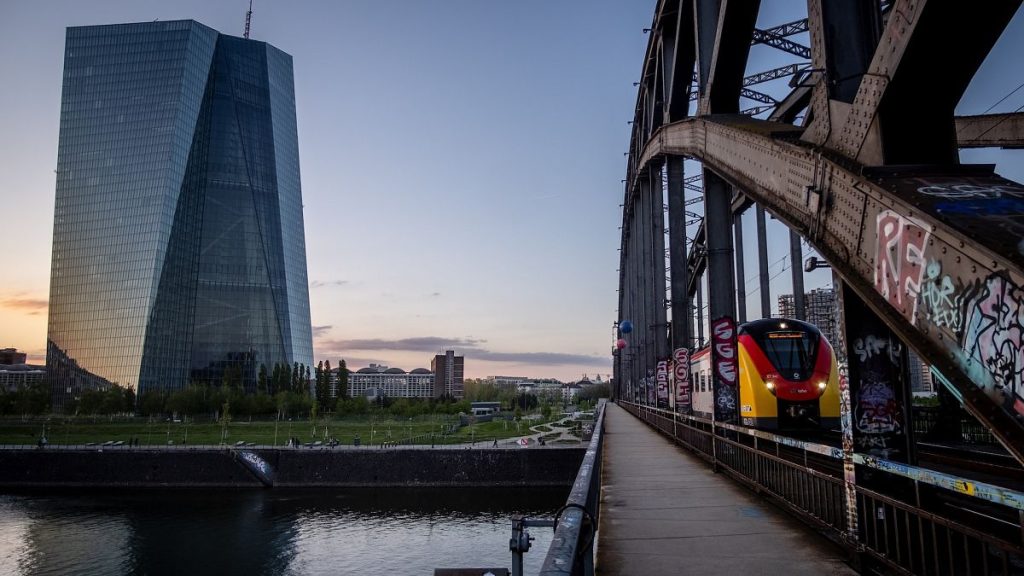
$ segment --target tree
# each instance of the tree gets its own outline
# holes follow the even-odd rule
[[[338,398],[345,399],[349,399],[348,386],[348,372],[345,360],[341,359],[338,366],[338,387],[337,394]]]
[[[317,405],[325,407],[328,405],[329,397],[329,390],[328,386],[329,378],[329,362],[325,370],[322,360],[317,368],[314,395]]]
[[[267,373],[266,365],[261,363],[258,376],[257,383],[257,395],[264,395],[269,394],[268,384]]]
[[[325,394],[326,406],[333,410],[335,404],[337,399],[337,392],[335,389],[335,396],[331,397],[331,385],[332,371],[330,361],[326,360],[324,365],[325,373]]]
[[[300,377],[300,366],[298,362],[293,362],[292,378],[290,390],[295,391],[301,390]]]

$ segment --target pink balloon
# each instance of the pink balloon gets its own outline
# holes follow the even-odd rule
[[[627,347],[627,342],[623,339],[618,339],[616,343],[616,347],[619,349],[623,349]]]

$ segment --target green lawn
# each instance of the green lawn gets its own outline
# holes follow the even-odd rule
[[[57,419],[24,422],[16,419],[0,420],[0,445],[35,445],[44,432],[50,445],[78,445],[135,439],[142,445],[211,445],[220,444],[223,438],[226,443],[233,444],[240,441],[260,445],[284,445],[291,436],[304,443],[335,438],[342,444],[351,445],[357,435],[363,445],[377,445],[388,442],[400,444],[442,444],[489,441],[530,434],[528,422],[521,422],[518,430],[515,422],[496,421],[465,426],[445,435],[445,430],[458,423],[458,417],[446,415],[430,415],[407,419],[383,419],[360,416],[319,419],[315,427],[308,419],[276,421],[232,421],[226,427],[214,422],[149,422],[144,418],[113,422],[83,418],[67,421]]]

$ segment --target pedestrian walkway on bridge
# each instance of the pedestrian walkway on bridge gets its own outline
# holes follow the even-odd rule
[[[608,403],[605,415],[601,506],[596,573],[610,575],[698,574],[703,575],[856,575],[845,563],[845,552],[787,514],[725,477],[714,473],[704,461],[668,440],[616,405]]]

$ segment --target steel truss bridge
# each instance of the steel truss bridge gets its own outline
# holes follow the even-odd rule
[[[625,178],[615,337],[627,341],[615,354],[615,397],[653,423],[677,425],[690,413],[688,357],[703,339],[702,300],[707,297],[712,352],[715,423],[726,437],[742,424],[729,359],[736,349],[736,324],[745,321],[745,279],[739,214],[756,209],[762,316],[771,316],[767,275],[765,213],[790,228],[795,310],[803,315],[802,241],[810,244],[830,265],[839,297],[837,353],[846,359],[841,389],[842,423],[843,530],[856,546],[864,547],[864,521],[858,522],[857,488],[879,476],[862,472],[868,464],[917,465],[911,422],[906,353],[910,349],[931,367],[944,388],[1021,464],[1024,457],[1024,185],[999,176],[991,165],[961,164],[960,148],[1024,148],[1024,112],[958,117],[954,110],[978,69],[1020,7],[1021,0],[964,3],[932,0],[809,0],[806,18],[764,29],[757,28],[758,0],[660,0],[656,7],[639,83]],[[746,68],[752,44],[777,48],[794,62],[754,74]],[[658,402],[646,393],[663,373],[670,389],[656,418],[641,406]],[[759,89],[763,83],[788,77],[787,94],[776,98]],[[892,402],[884,415],[872,403],[882,389]],[[892,568],[910,573],[915,569],[892,561]],[[684,173],[697,162],[701,165],[697,174]],[[633,331],[620,330],[627,319]],[[881,418],[865,427],[863,419]]]

